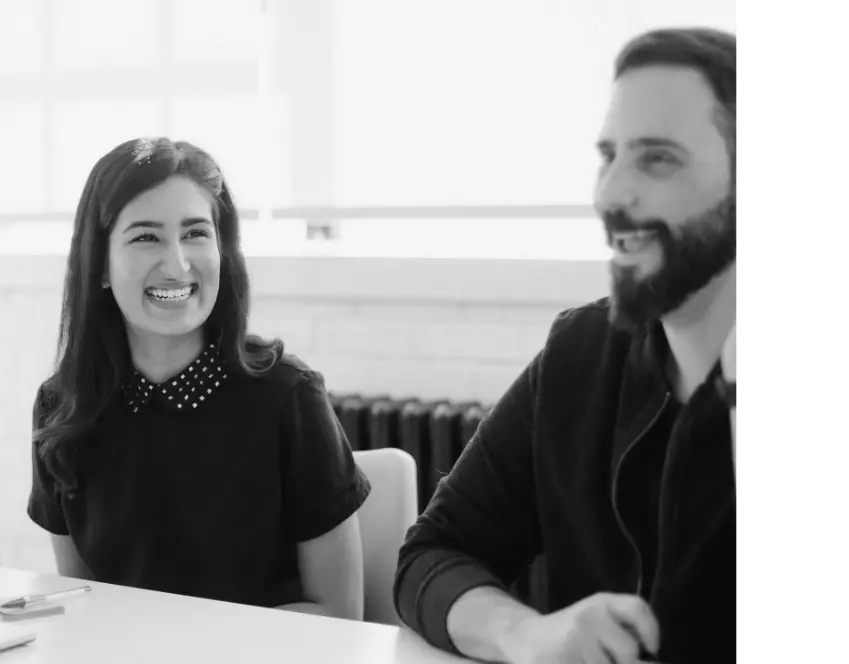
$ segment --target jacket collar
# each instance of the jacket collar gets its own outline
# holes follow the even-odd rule
[[[169,379],[158,384],[151,382],[133,368],[126,375],[121,387],[121,395],[125,405],[135,413],[141,412],[149,407],[154,398],[164,407],[175,413],[191,412],[206,404],[213,393],[217,391],[228,377],[220,352],[214,344],[209,344],[191,365]]]
[[[612,471],[616,468],[628,448],[648,430],[662,413],[665,407],[674,401],[673,389],[667,374],[670,350],[662,324],[657,320],[633,335],[620,389],[612,456]],[[704,382],[712,386],[721,373],[721,365],[718,360]],[[702,389],[711,389],[703,385]]]
[[[659,321],[654,321],[645,328],[633,334],[631,344],[623,374],[619,397],[619,405],[614,432],[612,463],[612,472],[616,468],[627,450],[650,427],[666,406],[673,399],[671,385],[666,373],[666,368],[670,351],[662,325]]]

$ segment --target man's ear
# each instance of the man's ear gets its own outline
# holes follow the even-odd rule
[[[746,245],[745,224],[746,214],[745,207],[746,201],[745,178],[745,149],[746,141],[745,118],[745,107],[741,104],[735,110],[733,142],[734,142],[734,153],[731,166],[731,186],[734,199],[734,228],[738,252],[742,254]]]

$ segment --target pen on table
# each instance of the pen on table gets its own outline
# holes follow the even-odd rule
[[[0,609],[23,608],[33,604],[80,595],[91,591],[91,586],[86,585],[81,587],[51,593],[35,595],[25,596],[6,602],[0,605]]]

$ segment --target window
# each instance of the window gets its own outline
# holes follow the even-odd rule
[[[156,64],[161,49],[158,11],[159,5],[156,1],[140,2],[133,0],[72,0],[49,3],[50,10],[55,11],[54,20],[49,24],[55,27],[55,64],[59,70],[94,69],[98,70],[134,66],[148,66]]]
[[[245,246],[264,252],[345,253],[355,255],[407,255],[596,258],[607,251],[590,203],[598,162],[593,146],[608,103],[614,56],[629,37],[652,27],[697,24],[735,30],[735,0],[427,0],[365,0],[329,2],[314,0],[4,0],[0,5],[0,138],[15,157],[0,168],[10,193],[0,199],[0,222],[70,218],[94,160],[119,142],[138,135],[162,134],[195,142],[218,158],[246,220]],[[308,242],[307,237],[336,237],[334,242]]]
[[[173,45],[175,61],[183,63],[243,61],[254,64],[259,54],[259,43],[258,36],[262,28],[263,3],[259,0],[173,0],[167,4],[173,14],[175,39]]]
[[[0,202],[0,219],[8,223],[71,218],[87,176],[97,159],[114,146],[135,137],[162,134],[194,140],[220,158],[246,205],[255,207],[263,200],[262,189],[279,191],[266,205],[288,203],[286,148],[283,138],[286,115],[267,110],[282,103],[261,101],[257,62],[262,42],[258,37],[264,16],[261,0],[149,0],[69,0],[65,1],[5,0],[0,5],[0,56],[0,87],[5,93],[0,104],[0,138],[14,159],[4,160],[0,174],[10,186]]]
[[[648,28],[681,25],[705,25],[734,30],[734,0],[675,2],[671,0],[510,0],[432,0],[422,3],[393,0],[359,0],[355,3],[337,3],[333,23],[333,183],[334,201],[341,206],[450,207],[445,213],[456,217],[413,222],[400,219],[352,219],[342,224],[342,235],[355,244],[377,248],[382,242],[390,254],[418,246],[434,253],[464,252],[464,256],[524,256],[544,258],[599,258],[608,252],[590,204],[599,161],[593,147],[608,103],[615,55],[629,38]],[[486,207],[520,206],[515,218],[486,217]],[[558,206],[562,218],[551,220],[541,206]]]
[[[586,168],[606,100],[611,62],[582,56],[575,42],[586,43],[586,33],[593,33],[593,48],[607,51],[619,43],[621,30],[599,30],[606,3],[540,0],[513,2],[431,0],[425,4],[392,0],[362,0],[356,3],[339,3],[335,34],[336,164],[338,201],[345,205],[447,205],[587,203],[594,170]]]
[[[586,220],[533,219],[535,206],[570,203],[591,214],[586,205],[593,173],[573,166],[585,163],[593,144],[586,139],[587,118],[597,123],[604,98],[589,91],[579,102],[574,93],[585,80],[598,90],[599,72],[586,71],[581,81],[569,81],[561,64],[572,55],[573,32],[586,28],[586,17],[595,4],[568,2],[491,2],[476,0],[460,3],[440,0],[424,3],[365,0],[356,6],[339,4],[334,23],[334,190],[338,204],[349,206],[448,206],[447,217],[426,220],[378,219],[351,220],[343,225],[343,234],[351,243],[376,253],[473,256],[562,257],[597,253],[599,235]],[[486,211],[469,208],[515,206],[529,208],[512,219],[486,218]]]
[[[0,74],[16,74],[38,72],[42,64],[42,30],[43,16],[41,10],[41,3],[30,0],[4,0],[0,6]]]
[[[3,147],[4,156],[0,161],[0,180],[3,190],[2,205],[8,209],[29,212],[40,212],[44,210],[45,196],[44,180],[45,160],[43,140],[44,105],[36,102],[22,102],[20,103],[0,103],[0,143]]]
[[[640,0],[629,5],[629,32],[635,34],[642,31],[660,27],[707,26],[736,33],[736,0],[729,0],[680,2],[676,0]]]
[[[143,135],[155,135],[161,133],[160,103],[156,100],[114,99],[102,99],[58,101],[53,104],[51,110],[54,142],[51,156],[52,180],[54,187],[54,204],[58,210],[74,210],[90,171],[99,158],[114,147],[132,137]]]
[[[239,207],[255,209],[263,206],[265,193],[269,192],[271,205],[282,206],[287,205],[289,184],[285,130],[285,106],[280,99],[262,99],[256,94],[225,96],[177,97],[173,100],[170,136],[193,142],[207,151],[218,161],[233,192],[234,199]],[[264,114],[264,105],[268,106],[275,112]]]

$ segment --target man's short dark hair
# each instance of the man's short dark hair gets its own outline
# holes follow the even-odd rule
[[[709,84],[719,104],[717,119],[717,124],[727,144],[732,157],[736,152],[736,35],[716,29],[706,28],[666,28],[649,31],[636,37],[626,44],[616,59],[614,80],[629,71],[648,66],[661,65],[688,67],[699,71]]]

